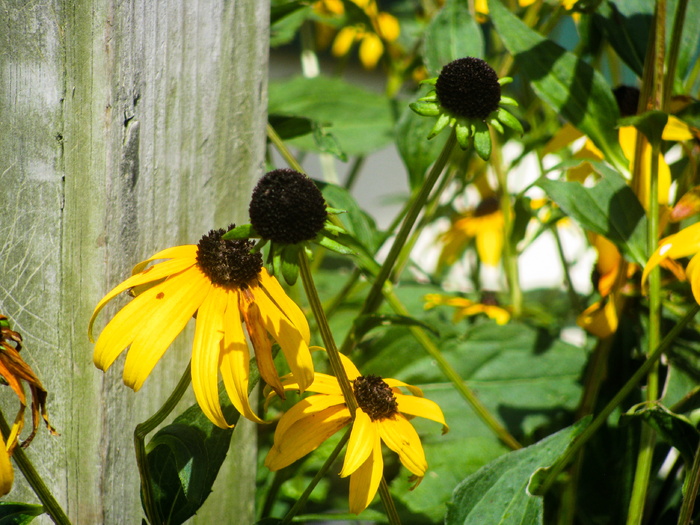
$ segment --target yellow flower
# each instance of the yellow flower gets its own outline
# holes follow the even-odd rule
[[[0,496],[7,494],[12,487],[14,476],[12,466],[9,459],[18,443],[20,435],[24,426],[24,417],[27,401],[22,382],[27,382],[32,396],[31,410],[32,414],[32,430],[29,436],[22,442],[21,446],[26,447],[31,443],[39,427],[40,417],[44,419],[45,423],[51,434],[56,435],[55,429],[50,425],[46,409],[46,401],[47,393],[38,377],[20,355],[22,338],[20,334],[12,330],[8,318],[0,314],[0,378],[5,386],[9,386],[17,396],[20,402],[20,406],[10,433],[6,439],[0,432]]]
[[[261,378],[282,396],[284,391],[273,362],[269,334],[279,345],[302,391],[313,381],[313,365],[308,345],[310,335],[307,321],[300,309],[285,293],[279,283],[262,266],[262,256],[258,253],[251,253],[253,242],[241,240],[228,241],[221,238],[225,231],[221,229],[204,235],[198,245],[186,245],[165,249],[135,266],[132,276],[110,291],[97,305],[89,322],[89,334],[92,341],[93,324],[97,315],[108,302],[121,293],[130,289],[139,291],[134,299],[117,313],[100,334],[94,349],[94,364],[105,372],[128,346],[123,376],[126,385],[138,391],[159,360],[193,315],[197,314],[192,354],[192,383],[195,396],[205,415],[215,424],[223,428],[230,426],[224,418],[218,396],[219,371],[232,403],[243,416],[259,422],[248,401],[249,366],[249,350],[243,330],[243,322],[253,345]],[[168,260],[149,266],[150,262],[160,259]]]
[[[478,14],[483,15],[489,15],[488,0],[475,0],[475,10]],[[518,5],[521,7],[527,7],[535,2],[537,0],[518,0]],[[485,21],[483,17],[479,17],[479,21]]]
[[[669,259],[677,259],[687,257],[693,255],[686,268],[685,272],[690,284],[695,299],[700,305],[700,269],[698,266],[700,262],[700,223],[696,223],[676,233],[661,240],[657,248],[651,256],[645,266],[642,277],[642,283],[646,282],[649,273],[653,268]]]
[[[439,260],[439,266],[454,264],[471,240],[475,240],[477,252],[481,261],[486,265],[495,266],[500,262],[504,240],[504,220],[498,201],[495,197],[488,197],[479,204],[475,210],[459,215],[453,222],[448,231],[441,235],[440,239],[444,245]]]
[[[340,477],[350,476],[349,508],[352,513],[360,514],[374,498],[383,474],[382,441],[392,450],[397,453],[402,464],[420,481],[428,468],[419,436],[408,420],[416,415],[443,424],[443,434],[448,430],[442,412],[436,403],[424,398],[421,389],[394,379],[384,379],[372,375],[362,376],[353,363],[341,354],[341,358],[347,375],[352,383],[359,407],[353,420],[336,378],[325,374],[317,373],[308,391],[318,393],[301,400],[282,416],[275,432],[274,443],[265,460],[265,465],[274,471],[285,467],[314,450],[328,438],[350,423],[352,428]],[[296,390],[300,387],[290,376],[283,379],[285,390]],[[406,388],[412,395],[404,395],[399,388]]]
[[[424,308],[428,310],[440,305],[450,306],[456,308],[453,320],[456,323],[460,321],[465,317],[483,314],[494,320],[500,325],[506,324],[510,319],[511,315],[508,310],[495,304],[490,304],[478,303],[465,298],[457,297],[452,297],[439,294],[428,294],[423,298],[426,302]]]

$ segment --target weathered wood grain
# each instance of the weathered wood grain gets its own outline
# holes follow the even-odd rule
[[[94,367],[85,327],[93,308],[102,295],[128,275],[132,265],[166,246],[196,242],[208,229],[247,219],[247,202],[253,181],[263,170],[269,2],[261,0],[124,0],[46,0],[42,2],[11,0],[0,3],[0,261],[0,311],[11,317],[26,339],[25,356],[49,390],[49,414],[61,437],[40,434],[27,452],[74,523],[139,523],[141,514],[132,440],[133,427],[160,406],[174,386],[187,363],[192,331],[188,329],[169,350],[141,391],[135,393],[121,384],[122,358],[105,375]],[[247,439],[230,453],[213,493],[195,523],[227,522],[233,515],[242,523],[253,522],[255,441]],[[10,500],[36,501],[18,474]],[[97,320],[99,329],[123,302],[117,301]],[[16,406],[3,389],[3,409],[10,411]]]

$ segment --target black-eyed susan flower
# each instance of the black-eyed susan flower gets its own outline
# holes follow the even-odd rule
[[[108,302],[124,291],[133,290],[138,292],[133,300],[118,312],[101,333],[94,348],[94,364],[105,372],[120,354],[129,346],[122,376],[126,385],[138,391],[166,350],[192,317],[196,314],[191,371],[194,394],[203,412],[215,424],[223,428],[229,427],[219,402],[218,383],[220,374],[232,403],[243,416],[259,422],[248,401],[249,351],[243,329],[243,323],[253,345],[261,378],[282,396],[284,391],[273,361],[270,336],[278,343],[302,392],[313,380],[314,369],[308,345],[310,334],[307,321],[301,310],[286,294],[275,278],[270,276],[262,265],[262,255],[251,251],[254,242],[245,240],[223,240],[224,229],[205,234],[197,245],[184,245],[163,250],[135,266],[132,276],[110,291],[97,305],[89,322],[89,334],[92,341],[93,324],[97,315]],[[150,266],[151,261],[168,259]]]
[[[423,307],[427,310],[443,305],[455,308],[453,320],[456,323],[465,318],[483,314],[494,320],[497,324],[502,325],[507,324],[511,317],[510,311],[506,308],[500,306],[496,303],[495,298],[488,297],[482,302],[478,302],[462,297],[450,296],[439,294],[428,294],[424,296],[425,303]]]
[[[473,145],[475,150],[482,159],[488,160],[491,152],[491,142],[488,125],[503,133],[503,124],[521,134],[523,129],[519,121],[501,105],[517,106],[517,101],[501,94],[501,86],[511,82],[511,78],[506,77],[499,79],[495,71],[484,60],[473,57],[465,57],[454,61],[444,66],[439,76],[422,82],[435,87],[427,95],[410,104],[411,110],[423,116],[437,116],[437,121],[428,136],[430,140],[448,126],[454,127],[458,143],[464,150]]]
[[[692,256],[686,267],[685,272],[687,278],[690,282],[692,292],[696,301],[700,304],[700,223],[696,223],[683,229],[677,233],[663,238],[645,266],[642,277],[642,283],[645,282],[651,270],[669,259],[674,260],[681,258]]]
[[[309,177],[292,169],[278,169],[267,173],[262,177],[254,188],[249,206],[249,213],[251,224],[242,225],[226,233],[223,239],[238,239],[261,238],[262,242],[256,246],[256,251],[269,242],[271,246],[267,257],[274,275],[282,275],[290,286],[295,283],[299,273],[298,260],[299,254],[303,249],[310,256],[309,242],[313,242],[337,252],[347,254],[353,252],[335,240],[338,235],[345,232],[341,227],[331,222],[329,215],[341,212],[327,206],[321,192]]]
[[[350,476],[349,508],[352,513],[359,514],[372,502],[383,474],[382,441],[397,454],[402,464],[420,481],[428,468],[419,436],[409,421],[415,415],[443,424],[443,433],[448,431],[442,412],[436,403],[424,398],[420,389],[397,380],[370,375],[362,376],[353,363],[341,354],[344,369],[353,386],[358,405],[354,420],[347,406],[336,377],[316,372],[314,381],[307,390],[317,394],[303,398],[281,417],[275,432],[274,443],[265,460],[265,465],[274,471],[285,467],[314,450],[336,432],[350,424],[352,428],[340,477]],[[285,390],[298,390],[298,384],[289,376],[282,379]],[[412,395],[403,394],[401,388],[408,390]]]
[[[19,400],[20,406],[9,435],[5,437],[0,432],[0,496],[7,494],[12,487],[14,476],[10,458],[19,441],[24,425],[24,415],[27,405],[27,401],[22,382],[27,382],[32,396],[31,408],[32,416],[32,430],[28,437],[24,439],[20,446],[25,447],[30,444],[37,431],[42,417],[50,432],[55,435],[56,431],[49,423],[46,407],[47,392],[38,377],[20,355],[22,336],[17,332],[13,331],[7,317],[0,315],[0,377],[4,385],[10,387]]]

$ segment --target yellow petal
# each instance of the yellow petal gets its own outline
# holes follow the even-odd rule
[[[292,373],[296,379],[302,392],[314,381],[314,367],[310,351],[302,335],[289,319],[270,299],[262,288],[256,285],[250,288],[254,295],[255,301],[259,308],[262,321],[266,329],[280,345]]]
[[[157,287],[158,293],[155,297],[150,293],[153,289],[147,291],[136,299],[146,296],[153,307],[145,320],[144,324],[136,334],[127,355],[124,367],[123,379],[125,384],[138,391],[156,364],[202,303],[212,284],[197,267],[192,267],[174,278],[168,279]]]
[[[483,263],[492,266],[497,266],[501,258],[504,240],[502,217],[501,213],[496,213],[501,219],[500,221],[495,218],[493,224],[484,225],[485,227],[476,237],[476,248],[480,258]]]
[[[373,69],[384,52],[384,46],[380,38],[374,33],[368,32],[362,39],[359,50],[359,57],[361,62],[366,69]]]
[[[173,260],[163,262],[155,265],[125,280],[106,294],[96,307],[90,319],[88,329],[88,334],[91,342],[94,342],[92,331],[94,321],[97,315],[109,301],[121,293],[131,288],[153,282],[178,273],[192,266],[196,263],[195,259],[178,258]],[[154,259],[150,259],[145,262],[147,262]]]
[[[669,141],[684,141],[693,139],[693,135],[687,124],[676,117],[671,115],[669,115],[667,123],[662,133],[662,139]]]
[[[556,133],[545,146],[543,150],[543,155],[555,152],[570,144],[584,135],[579,130],[569,123],[565,123]]]
[[[393,42],[397,40],[400,34],[400,26],[398,20],[392,14],[385,12],[379,12],[376,18],[376,29],[378,34],[387,42]]]
[[[388,447],[399,455],[399,458],[403,465],[416,476],[423,477],[427,468],[427,464],[420,439],[417,433],[411,424],[405,417],[400,414],[396,414],[393,419],[389,418],[382,420],[378,425],[381,438]]]
[[[644,268],[642,279],[642,283],[645,282],[650,271],[664,259],[669,258],[675,259],[692,255],[700,252],[700,222],[687,227],[675,234],[669,236],[661,240],[658,247],[651,256]]]
[[[378,436],[377,426],[361,408],[355,411],[355,418],[349,440],[343,466],[340,472],[340,477],[346,477],[356,471],[370,456],[373,447],[377,440]]]
[[[270,275],[263,266],[259,278],[262,287],[272,300],[279,308],[292,322],[302,335],[307,345],[310,341],[310,332],[307,319],[297,304],[287,295],[277,279]]]
[[[339,354],[340,356],[341,362],[349,380],[352,381],[361,376],[360,372],[354,364],[348,357],[343,354]]]
[[[408,389],[413,395],[419,397],[424,397],[423,391],[418,387],[411,385],[395,379],[388,378],[383,379],[386,384],[394,389],[401,387]]]
[[[191,369],[192,385],[196,400],[203,412],[210,421],[221,428],[231,428],[223,414],[219,399],[218,378],[220,354],[224,333],[224,314],[228,303],[227,290],[217,286],[211,286],[207,295],[198,311],[192,351]]]
[[[691,288],[695,299],[700,305],[700,260],[699,253],[692,257],[686,269],[686,274],[691,284]]]
[[[475,11],[478,13],[485,14],[489,14],[489,10],[487,0],[475,0]]]
[[[322,394],[337,395],[341,395],[342,391],[340,389],[337,379],[333,376],[320,373],[315,373],[313,382],[304,391]],[[284,376],[281,379],[285,390],[300,390],[299,386],[293,375],[289,374]]]
[[[360,513],[369,506],[375,496],[382,478],[383,472],[383,459],[381,449],[381,441],[378,433],[376,433],[372,448],[371,454],[366,460],[350,477],[349,502],[349,511],[355,514]]]
[[[331,50],[332,54],[337,57],[345,56],[349,51],[358,33],[357,28],[350,26],[348,26],[341,29],[335,39]]]
[[[285,467],[314,450],[327,439],[349,423],[351,419],[348,409],[343,405],[336,405],[303,418],[292,423],[284,433],[284,439],[274,443],[265,460],[265,464],[269,469],[274,471]]]
[[[12,488],[14,478],[14,474],[10,459],[2,433],[0,433],[0,497],[6,495]]]
[[[399,394],[395,396],[398,404],[398,409],[401,413],[421,417],[435,421],[443,425],[443,434],[447,432],[449,428],[445,421],[444,416],[439,406],[434,402],[424,398]]]
[[[621,305],[621,299],[616,299],[616,294],[610,294],[606,300],[594,303],[578,316],[577,323],[579,326],[598,338],[604,339],[614,334],[617,330],[619,322],[618,315],[618,309]]]
[[[227,295],[227,302],[224,314],[224,336],[221,350],[219,366],[226,391],[232,403],[239,413],[248,419],[258,423],[265,422],[257,416],[250,405],[248,392],[249,378],[249,368],[250,354],[243,330],[239,308],[237,293],[230,291]]]
[[[345,406],[345,401],[343,395],[316,395],[306,397],[295,404],[286,412],[280,420],[275,430],[274,443],[280,443],[287,439],[286,433],[292,425],[301,420],[335,406],[341,408]]]

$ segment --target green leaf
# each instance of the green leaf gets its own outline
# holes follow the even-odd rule
[[[626,126],[630,125],[634,126],[645,135],[647,139],[652,146],[661,144],[663,130],[668,120],[668,115],[661,111],[648,111],[641,115],[625,118],[620,121],[620,126]]]
[[[268,121],[271,126],[280,137],[281,139],[286,140],[306,135],[312,133],[313,129],[313,121],[307,118],[282,115],[268,114]]]
[[[151,490],[155,500],[154,505],[163,521],[175,525],[183,523],[195,514],[207,498],[221,466],[226,456],[234,429],[222,429],[214,425],[202,412],[198,404],[194,404],[168,425],[159,430],[148,443],[146,447],[149,470],[151,477]],[[224,388],[220,388],[220,400],[225,416],[229,422],[236,424],[240,415],[232,406]],[[258,382],[255,372],[251,369],[251,386]]]
[[[409,108],[406,108],[400,118],[396,127],[396,144],[400,155],[406,167],[409,177],[409,182],[411,189],[416,189],[421,185],[428,169],[438,157],[448,137],[446,134],[433,140],[428,140],[428,136],[435,123],[434,119],[420,116]]]
[[[543,498],[531,495],[528,489],[531,476],[539,469],[551,466],[564,454],[572,441],[585,428],[587,421],[580,421],[574,425],[566,428],[524,449],[512,452],[493,461],[467,478],[456,487],[445,518],[445,525],[455,525],[503,523],[525,523],[530,524],[543,523]]]
[[[431,21],[426,30],[424,44],[423,58],[430,75],[437,76],[444,65],[454,60],[469,56],[483,58],[484,47],[483,36],[480,26],[469,14],[468,0],[448,0],[445,5]]]
[[[623,177],[614,171],[601,164],[591,162],[593,166],[604,175],[593,188],[587,188],[576,182],[566,182],[542,179],[538,183],[567,215],[579,223],[582,228],[602,235],[617,245],[628,260],[642,265],[646,264],[646,216],[643,208]]]
[[[676,93],[684,93],[690,91],[690,86],[684,90],[684,82],[689,79],[691,73],[698,59],[698,50],[700,46],[700,2],[694,1],[688,1],[687,6],[678,58],[676,73],[676,84],[675,89]],[[672,14],[677,10],[668,10],[670,19]],[[671,32],[668,32],[670,38]]]
[[[336,185],[317,181],[315,181],[321,190],[324,198],[328,204],[334,208],[343,209],[348,212],[338,216],[346,230],[351,236],[356,238],[359,243],[368,251],[373,252],[378,248],[379,234],[373,219],[361,209],[354,198],[346,189]]]
[[[604,77],[583,60],[529,28],[497,0],[489,0],[490,14],[502,41],[519,66],[519,71],[532,85],[539,97],[591,139],[602,152],[607,160],[623,173],[628,171],[628,162],[619,144],[616,127],[619,110],[613,94]]]
[[[242,224],[225,233],[221,238],[226,240],[237,239],[248,239],[252,237],[258,237],[260,236],[256,233],[251,224]]]
[[[24,503],[8,502],[0,502],[0,525],[24,525],[30,523],[36,517],[45,513],[44,506]]]
[[[280,115],[304,117],[331,127],[332,133],[346,154],[352,155],[369,153],[378,150],[392,141],[394,121],[390,102],[387,97],[367,91],[337,78],[320,76],[313,78],[298,77],[290,80],[272,82],[269,87],[269,112]],[[312,137],[295,138],[291,143],[305,150],[320,151]]]
[[[418,326],[432,333],[436,336],[440,336],[435,328],[421,321],[411,317],[392,314],[366,314],[355,319],[354,323],[356,336],[359,341],[369,332],[373,329],[380,327],[395,326],[401,326],[405,327]]]
[[[307,1],[303,0],[294,0],[290,2],[276,2],[271,6],[270,13],[270,47],[275,48],[291,42],[304,21],[312,10]]]
[[[640,418],[646,422],[660,435],[662,439],[670,444],[679,451],[687,465],[692,464],[700,439],[700,434],[693,424],[685,417],[672,412],[660,404],[649,406],[644,403],[632,408],[621,417],[621,421],[630,418]]]

